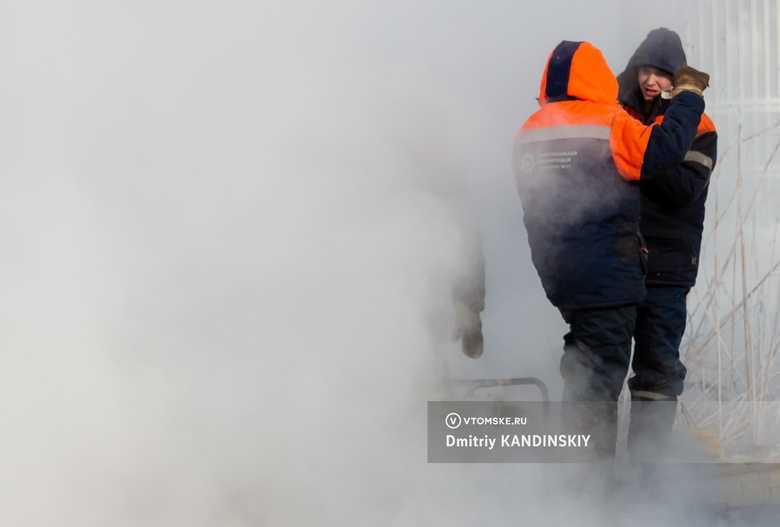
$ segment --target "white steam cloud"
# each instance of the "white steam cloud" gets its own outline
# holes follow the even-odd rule
[[[361,2],[92,2],[6,2],[0,9],[2,210],[2,331],[0,524],[7,525],[147,526],[472,525],[488,517],[500,523],[601,525],[604,520],[588,496],[560,492],[559,467],[426,465],[425,401],[437,396],[442,375],[484,377],[538,375],[555,387],[561,323],[544,298],[528,256],[509,162],[513,132],[531,111],[545,57],[560,39],[613,43],[616,20],[605,15],[614,3],[548,2],[543,6],[438,2],[371,5]],[[488,307],[485,315],[486,357],[479,362],[468,361],[448,339],[449,285],[463,249],[462,235],[448,202],[428,187],[415,164],[414,147],[437,152],[432,164],[467,176],[488,261]],[[398,119],[398,101],[424,101],[420,121]],[[413,145],[398,141],[398,125],[408,126]],[[438,128],[425,115],[444,115]]]

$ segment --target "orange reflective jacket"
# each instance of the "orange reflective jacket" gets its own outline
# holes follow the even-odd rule
[[[618,84],[600,51],[589,43],[563,41],[551,53],[543,73],[538,101],[541,108],[525,122],[514,141],[513,162],[516,182],[522,202],[532,258],[548,297],[555,306],[565,308],[603,307],[635,303],[644,297],[644,247],[638,230],[639,200],[638,181],[646,170],[659,170],[680,163],[690,148],[704,105],[700,96],[685,91],[673,99],[662,124],[645,126],[627,114],[617,102]]]

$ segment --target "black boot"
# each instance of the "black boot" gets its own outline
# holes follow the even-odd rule
[[[610,461],[614,459],[616,450],[618,413],[617,402],[587,401],[564,401],[563,425],[567,434],[577,434],[588,436],[588,446],[587,453],[583,457],[584,462],[594,462]]]
[[[632,463],[660,463],[666,460],[670,453],[671,437],[677,409],[677,398],[666,397],[655,400],[633,394],[632,399],[628,440],[628,452]]]

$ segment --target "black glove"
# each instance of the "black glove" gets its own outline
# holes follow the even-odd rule
[[[672,98],[684,91],[691,91],[703,97],[703,92],[709,85],[709,81],[710,77],[707,73],[701,72],[689,66],[681,66],[676,73],[673,82],[674,87],[671,93]]]
[[[454,340],[461,339],[462,351],[467,356],[475,359],[480,357],[483,353],[484,348],[480,313],[462,305],[456,305],[456,314],[455,329],[453,335]]]

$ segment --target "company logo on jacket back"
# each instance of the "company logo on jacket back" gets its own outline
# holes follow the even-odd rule
[[[562,170],[571,169],[572,163],[572,159],[578,155],[578,151],[558,151],[538,153],[529,153],[524,155],[521,161],[521,169],[526,171],[537,170]]]

